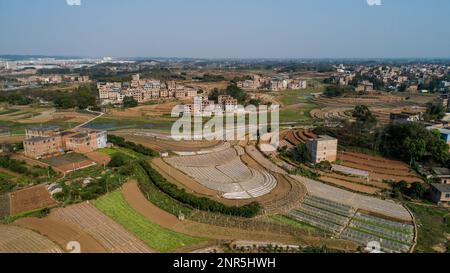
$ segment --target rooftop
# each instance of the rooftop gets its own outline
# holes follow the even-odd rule
[[[34,137],[30,139],[26,139],[25,142],[30,142],[34,143],[41,142],[45,140],[53,139],[55,137]]]
[[[46,126],[38,126],[26,128],[29,130],[38,131],[52,131],[61,129],[57,126],[48,125]]]
[[[433,171],[436,175],[450,175],[450,169],[446,168],[434,168]]]
[[[443,193],[449,193],[450,191],[450,184],[435,184],[437,183],[431,185],[431,186],[436,189],[440,192]]]

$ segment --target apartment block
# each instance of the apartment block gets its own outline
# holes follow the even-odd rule
[[[310,140],[306,143],[307,148],[313,163],[319,163],[325,161],[333,162],[337,160],[337,156],[338,140],[332,137],[324,135],[321,135],[314,139]]]

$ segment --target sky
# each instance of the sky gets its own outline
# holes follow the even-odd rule
[[[159,57],[231,58],[445,58],[450,58],[450,1],[446,0],[125,0],[0,0],[0,54],[35,54],[64,56]]]

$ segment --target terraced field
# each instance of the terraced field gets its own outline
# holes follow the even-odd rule
[[[414,240],[414,225],[394,221],[358,212],[355,208],[339,203],[330,200],[312,196],[306,199],[302,205],[288,213],[289,217],[298,221],[312,226],[322,230],[330,234],[330,236],[337,237],[355,242],[365,247],[371,242],[380,242],[383,252],[391,252],[395,253],[408,252],[412,247]]]
[[[149,253],[154,252],[142,242],[115,222],[110,219],[89,203],[83,203],[81,204],[75,205],[55,210],[51,215],[58,220],[70,224],[94,237],[108,252],[115,253]]]
[[[19,227],[13,226],[0,225],[0,253],[61,253],[63,252],[56,244],[35,232],[25,229]]]
[[[168,158],[165,159],[166,162],[194,179],[207,188],[220,192],[225,199],[242,200],[261,197],[269,193],[277,187],[277,180],[268,172],[261,170],[257,170],[250,168],[243,163],[238,155],[244,152],[242,148],[227,148],[229,149],[220,150],[216,152],[191,156],[184,156]]]
[[[149,221],[143,216],[130,207],[123,197],[120,190],[107,195],[95,201],[95,206],[101,211],[121,225],[141,240],[154,249],[161,252],[169,252],[178,248],[199,243],[204,240],[200,238],[196,238],[174,232],[159,226]]]
[[[383,183],[383,180],[400,181],[404,181],[409,183],[418,182],[422,181],[418,175],[411,171],[408,165],[402,162],[398,161],[385,159],[381,157],[370,156],[364,154],[346,151],[338,152],[338,159],[342,161],[341,165],[348,167],[365,171],[369,172],[370,177],[372,181],[379,182]]]

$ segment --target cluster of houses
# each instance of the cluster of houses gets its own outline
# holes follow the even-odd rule
[[[26,137],[23,143],[25,156],[37,159],[59,155],[70,151],[82,154],[90,153],[98,149],[107,147],[107,131],[102,131],[82,128],[66,131],[61,131],[59,127],[55,126],[39,126],[26,129]]]
[[[432,183],[430,189],[430,196],[433,202],[439,205],[446,206],[450,205],[450,170],[447,168],[434,168],[429,171],[422,171],[419,169],[421,173],[429,179],[431,179],[436,183]]]
[[[25,77],[17,77],[16,80],[19,83],[23,85],[33,85],[52,84],[56,84],[73,82],[80,83],[86,83],[90,81],[90,80],[89,76],[71,75],[55,75],[37,76],[33,75],[35,76]]]
[[[237,86],[242,89],[253,90],[262,90],[279,91],[288,90],[307,89],[307,82],[304,80],[296,79],[292,79],[286,75],[279,75],[271,77],[263,77],[259,75],[252,75],[251,79],[249,79],[237,82]]]
[[[189,88],[178,84],[174,81],[163,82],[158,80],[145,79],[141,79],[139,74],[133,75],[131,83],[112,82],[108,83],[98,83],[97,86],[99,94],[99,97],[103,105],[110,104],[121,104],[125,97],[132,97],[139,103],[143,103],[168,98],[175,98],[180,99],[193,98],[198,95],[198,90],[193,88]]]
[[[201,96],[197,96],[193,98],[193,103],[187,104],[182,105],[182,111],[184,116],[210,116],[214,114],[221,113],[236,113],[240,110],[244,110],[239,108],[238,100],[233,98],[232,96],[226,95],[220,95],[218,99],[218,104],[215,103],[215,101],[210,100],[206,97]]]
[[[376,80],[384,85],[385,90],[396,91],[406,87],[406,91],[413,93],[426,93],[433,90],[424,89],[424,86],[428,86],[438,78],[439,85],[433,87],[437,90],[435,91],[446,92],[450,91],[450,82],[445,80],[449,70],[449,66],[436,64],[406,65],[359,65],[349,68],[341,64],[336,67],[336,72],[333,77],[334,84],[335,83],[342,86],[346,86],[351,84],[356,76],[363,78]],[[360,91],[369,91],[373,90],[369,83],[363,81],[358,84],[357,89]]]

